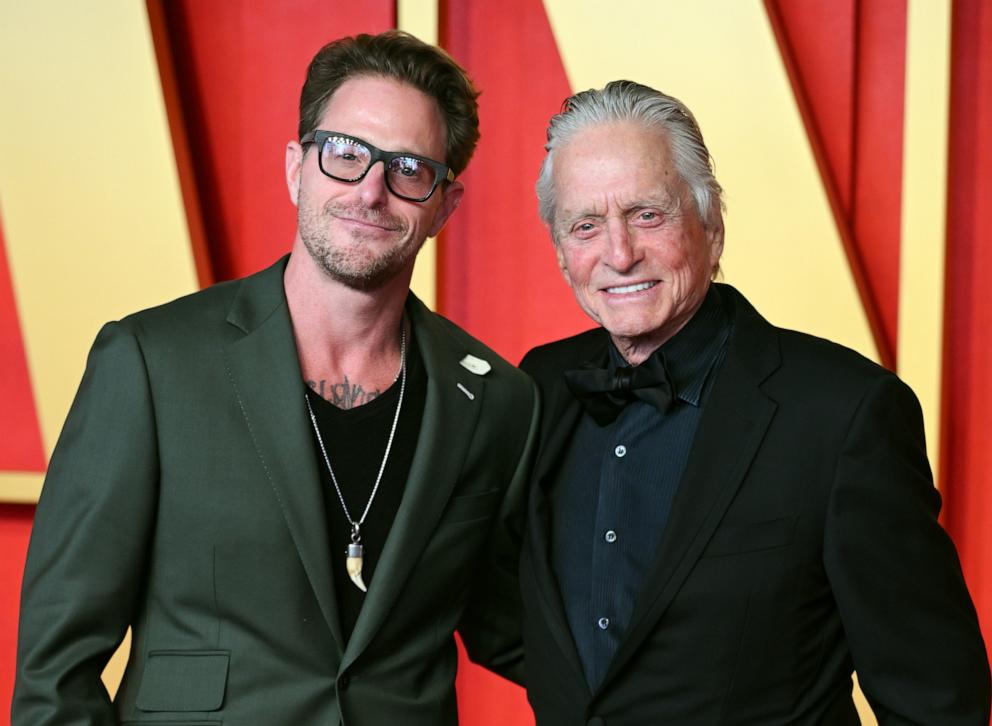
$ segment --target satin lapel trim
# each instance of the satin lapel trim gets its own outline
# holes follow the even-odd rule
[[[603,365],[608,354],[606,348],[608,341],[607,333],[601,329],[602,335],[596,338],[585,354],[577,361],[563,361],[565,364],[555,377],[551,394],[552,400],[542,402],[541,441],[535,466],[534,481],[551,484],[545,481],[555,472],[555,468],[564,454],[582,410],[581,405],[568,390],[564,377],[564,368],[580,365],[586,362]]]
[[[343,640],[340,628],[329,558],[329,546],[322,492],[312,434],[304,408],[302,379],[288,310],[284,299],[255,329],[223,350],[227,373],[260,463],[260,468],[274,493],[318,603],[336,642],[343,651]],[[248,317],[260,317],[245,293],[236,303]],[[228,320],[244,329],[246,324],[241,316],[233,310]],[[277,279],[281,289],[282,279],[280,274]]]
[[[550,631],[567,662],[571,664],[575,676],[588,691],[588,684],[567,619],[559,586],[551,561],[550,540],[550,508],[547,494],[552,482],[552,478],[581,415],[581,406],[569,393],[563,382],[556,383],[554,401],[548,401],[542,424],[550,434],[540,449],[529,499],[529,562],[542,607],[541,612]]]
[[[401,503],[342,661],[341,669],[347,668],[367,647],[388,616],[422,554],[453,491],[475,432],[485,393],[485,378],[471,373],[458,363],[467,352],[443,327],[442,323],[411,294],[407,305],[428,379],[425,405],[417,444]],[[475,396],[471,400],[459,388],[459,383]]]
[[[664,537],[657,556],[645,579],[645,585],[636,603],[629,633],[621,644],[601,685],[600,692],[617,675],[648,634],[654,629],[694,566],[733,499],[758,450],[778,406],[758,389],[751,367],[728,355],[701,420],[683,478],[674,501]],[[738,326],[735,338],[746,341],[751,332]],[[765,340],[771,337],[764,330],[755,332],[755,336]],[[777,345],[773,340],[770,344],[776,352],[774,357],[777,366]]]

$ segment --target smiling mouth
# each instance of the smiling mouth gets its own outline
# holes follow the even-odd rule
[[[362,226],[387,231],[394,231],[395,228],[387,225],[369,220],[358,218],[341,216],[338,218],[343,221]]]
[[[612,294],[624,294],[638,292],[649,289],[657,285],[659,281],[655,280],[627,285],[604,288],[606,292]]]

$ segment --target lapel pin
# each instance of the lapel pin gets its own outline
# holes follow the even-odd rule
[[[491,370],[491,366],[487,361],[470,354],[467,354],[460,362],[461,365],[470,372],[476,375],[482,376],[486,374]]]
[[[466,396],[470,400],[474,400],[475,396],[464,386],[459,382],[457,386]]]

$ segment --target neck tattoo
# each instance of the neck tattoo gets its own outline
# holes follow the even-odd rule
[[[352,582],[364,593],[368,590],[362,578],[362,571],[364,547],[361,540],[361,527],[365,521],[377,492],[386,466],[397,427],[405,392],[406,376],[406,339],[401,320],[400,355],[400,366],[393,383],[400,379],[400,390],[396,408],[381,464],[372,490],[363,512],[357,521],[353,518],[346,503],[334,472],[311,405],[308,396],[304,394],[306,405],[318,443],[344,514],[350,525],[351,533],[351,542],[346,549],[346,568]]]

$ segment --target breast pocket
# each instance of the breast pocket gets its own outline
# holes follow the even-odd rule
[[[797,517],[790,516],[757,522],[726,522],[719,527],[702,553],[702,557],[722,557],[766,550],[785,546],[791,543],[793,539]]]
[[[227,651],[200,650],[196,651],[153,651],[149,654],[135,705],[139,710],[149,712],[206,712],[219,710],[223,706],[229,665],[229,655]]]

